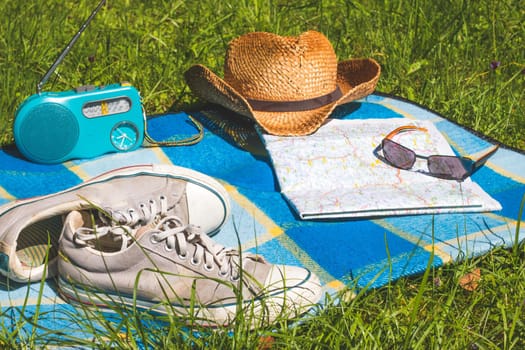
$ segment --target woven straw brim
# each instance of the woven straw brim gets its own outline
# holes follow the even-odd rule
[[[317,109],[297,112],[274,112],[254,111],[244,97],[234,89],[225,81],[203,65],[195,65],[185,72],[185,78],[191,90],[199,97],[209,102],[218,104],[241,115],[245,116],[254,120],[269,134],[285,136],[294,136],[307,135],[316,131],[337,106],[367,96],[374,91],[381,72],[380,66],[374,59],[354,59],[338,63],[337,83],[342,93],[342,97],[336,101]]]

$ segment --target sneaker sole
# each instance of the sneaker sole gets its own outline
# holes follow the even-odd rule
[[[74,186],[61,191],[45,195],[25,198],[15,200],[0,206],[0,216],[18,206],[33,202],[37,200],[43,200],[65,193],[73,191],[91,184],[105,181],[112,178],[132,175],[137,173],[137,175],[150,173],[157,174],[169,175],[173,178],[180,178],[192,183],[201,184],[205,185],[223,198],[228,199],[229,195],[222,185],[216,180],[209,176],[190,169],[172,165],[156,164],[148,165],[136,165],[118,168],[108,171]],[[224,204],[228,214],[230,211],[230,205],[227,199]],[[174,169],[178,173],[173,173]]]
[[[122,314],[122,309],[143,312],[155,315],[174,315],[181,319],[184,318],[186,324],[197,324],[201,326],[211,328],[226,327],[237,321],[239,307],[250,315],[242,317],[250,324],[250,330],[272,324],[279,318],[286,319],[295,318],[307,313],[316,306],[322,295],[322,289],[317,278],[313,281],[307,279],[300,288],[295,287],[287,290],[272,293],[268,299],[260,298],[253,301],[235,302],[212,306],[200,307],[196,304],[189,306],[141,300],[128,295],[121,295],[104,291],[96,290],[89,286],[73,284],[59,276],[57,285],[59,294],[65,301],[81,308],[85,307],[107,313]],[[304,305],[300,305],[298,309],[296,304],[286,296],[287,293],[304,300],[310,300]],[[286,300],[286,308],[275,300]],[[298,293],[297,289],[307,291],[307,293]],[[308,298],[301,294],[309,294]],[[264,320],[260,316],[264,314]]]

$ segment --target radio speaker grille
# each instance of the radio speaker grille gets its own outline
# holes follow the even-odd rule
[[[56,103],[44,103],[30,110],[20,126],[20,140],[23,147],[35,160],[39,160],[43,162],[51,162],[62,158],[70,153],[77,143],[79,135],[79,127],[78,122],[73,113],[68,109]]]

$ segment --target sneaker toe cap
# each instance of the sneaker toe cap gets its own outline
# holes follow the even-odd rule
[[[322,288],[318,277],[309,270],[301,267],[280,265],[274,265],[270,270],[264,284],[273,299],[281,306],[298,315],[305,312],[320,301],[322,294]]]
[[[222,227],[229,217],[230,211],[230,205],[227,192],[222,187],[216,186],[207,186],[202,184],[188,183],[186,190],[188,206],[189,223],[201,227],[204,232],[211,236],[216,233]]]

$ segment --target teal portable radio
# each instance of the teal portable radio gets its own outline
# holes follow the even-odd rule
[[[121,83],[104,86],[85,85],[69,91],[55,92],[41,92],[41,88],[64,58],[83,31],[106,1],[102,0],[38,84],[37,93],[27,98],[16,111],[13,130],[16,145],[20,152],[29,160],[40,163],[57,163],[76,158],[92,158],[106,153],[131,151],[141,146],[144,140],[145,130],[145,115],[139,92],[128,83]]]

